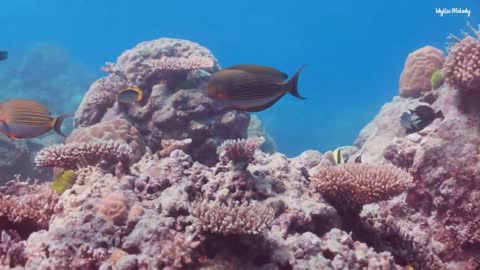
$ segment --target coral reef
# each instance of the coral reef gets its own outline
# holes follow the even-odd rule
[[[191,144],[184,150],[196,160],[208,165],[213,165],[217,162],[215,152],[217,147],[226,139],[246,138],[249,119],[248,113],[228,110],[206,96],[203,92],[203,88],[211,73],[220,70],[217,61],[207,49],[193,42],[182,40],[164,38],[141,43],[120,55],[115,64],[110,63],[103,70],[110,72],[107,76],[98,80],[91,85],[75,115],[75,127],[87,127],[97,123],[115,119],[126,119],[138,130],[148,147],[154,152],[162,148],[161,141],[172,139],[180,140],[185,139],[192,139]],[[143,92],[144,100],[131,106],[124,106],[115,102],[118,92],[128,86],[138,86]],[[191,73],[200,69],[207,75],[200,79],[186,90],[180,86],[192,77]]]
[[[377,235],[366,241],[378,248],[391,251],[400,263],[410,263],[421,269],[478,269],[480,258],[478,235],[479,209],[478,197],[480,193],[477,145],[480,139],[478,125],[480,121],[478,110],[465,110],[464,104],[458,102],[458,92],[444,84],[437,92],[438,97],[431,105],[434,110],[441,110],[446,118],[436,120],[422,131],[406,136],[402,134],[398,136],[391,134],[375,135],[369,139],[382,143],[383,156],[378,158],[378,162],[390,162],[409,171],[415,179],[415,185],[406,195],[396,199],[379,203],[377,207],[364,208],[362,215],[369,232]],[[397,116],[380,113],[373,122],[385,124],[381,127],[386,130],[397,130],[399,125]],[[385,106],[392,109],[400,103],[395,101]],[[478,101],[472,101],[469,106],[478,106]],[[368,153],[372,150],[362,148],[363,153]],[[381,138],[373,138],[377,136],[384,136]]]
[[[309,192],[309,171],[323,162],[322,154],[310,150],[291,160],[280,154],[269,155],[258,150],[259,145],[256,139],[235,142],[235,151],[247,154],[248,166],[236,167],[220,161],[211,168],[194,161],[192,157],[177,148],[164,155],[147,153],[127,171],[114,175],[97,167],[85,166],[77,170],[78,179],[72,187],[61,194],[55,203],[47,225],[30,231],[23,240],[8,239],[11,243],[5,255],[7,267],[49,269],[216,269],[230,265],[232,269],[277,269],[289,268],[298,269],[337,269],[370,267],[376,269],[400,269],[388,252],[377,252],[338,229],[340,218],[333,207],[322,199],[321,195],[316,192]],[[226,152],[231,150],[224,146],[219,148],[219,156],[230,156]],[[169,141],[171,145],[181,146],[184,142]],[[20,258],[10,263],[12,257]]]
[[[14,181],[0,188],[0,268],[31,269],[294,269],[401,269],[407,265],[416,269],[480,269],[480,168],[478,164],[480,136],[480,103],[468,80],[459,90],[451,80],[434,90],[429,79],[444,54],[428,47],[410,56],[402,78],[406,85],[415,86],[404,92],[408,98],[396,97],[363,129],[353,147],[344,148],[349,161],[345,164],[335,164],[332,152],[306,151],[293,159],[279,153],[262,151],[263,136],[256,137],[260,129],[247,135],[248,114],[226,110],[203,94],[204,78],[195,81],[192,89],[177,88],[192,77],[199,67],[206,74],[218,70],[218,63],[208,50],[190,41],[160,39],[142,43],[122,54],[117,61],[103,67],[109,74],[92,84],[75,117],[77,128],[64,144],[47,147],[39,152],[35,160],[38,165],[76,170],[77,179],[71,188],[58,195],[45,184]],[[420,131],[407,135],[400,123],[400,114],[419,105],[428,105],[445,115]],[[139,86],[146,97],[137,104],[127,105],[116,102],[117,91],[130,86]],[[459,53],[453,47],[447,59]]]
[[[399,88],[401,97],[411,97],[415,98],[419,97],[422,92],[426,92],[432,90],[431,80],[432,74],[443,66],[445,59],[444,53],[440,50],[431,46],[425,46],[409,54],[405,63],[405,65],[400,78],[400,86]]]

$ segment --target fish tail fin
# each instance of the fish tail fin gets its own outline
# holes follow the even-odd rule
[[[305,66],[306,65],[302,65],[298,70],[289,80],[285,85],[288,92],[292,95],[300,99],[306,99],[306,98],[301,96],[298,91],[297,86],[298,80],[300,73],[303,69]]]
[[[59,116],[51,119],[51,125],[52,129],[60,135],[64,137],[66,137],[66,135],[62,133],[61,128],[63,122],[65,118],[72,116],[73,115],[67,114]]]
[[[6,51],[0,51],[0,61],[6,60],[8,57],[8,52]]]

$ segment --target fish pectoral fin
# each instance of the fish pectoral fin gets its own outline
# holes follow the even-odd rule
[[[19,138],[14,135],[10,133],[5,134],[8,135],[6,136],[13,140],[18,140]]]

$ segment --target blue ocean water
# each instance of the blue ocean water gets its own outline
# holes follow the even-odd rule
[[[448,33],[460,34],[467,21],[478,24],[480,16],[480,3],[474,0],[404,1],[289,1],[282,0],[202,1],[106,0],[102,1],[86,0],[57,1],[51,0],[18,0],[14,1],[3,1],[0,10],[0,50],[9,50],[11,65],[16,64],[15,57],[39,42],[52,42],[65,49],[73,60],[92,72],[80,77],[92,81],[101,75],[99,69],[105,61],[114,61],[120,53],[142,41],[165,37],[181,38],[197,42],[210,49],[224,67],[241,63],[252,63],[273,66],[292,75],[303,63],[308,65],[300,77],[299,92],[309,99],[303,101],[287,96],[271,108],[259,113],[269,133],[275,138],[280,152],[293,156],[307,149],[328,150],[338,146],[352,144],[362,127],[374,117],[382,105],[398,93],[398,81],[405,59],[410,52],[426,45],[445,48],[445,38]],[[467,8],[471,10],[470,16],[455,14],[441,16],[435,12],[436,8]],[[61,87],[53,87],[48,96],[61,108],[69,107],[59,93]],[[0,93],[1,100],[18,95],[11,89]],[[74,89],[75,94],[80,98],[89,85],[87,81],[85,89]],[[52,46],[52,55],[59,52]]]

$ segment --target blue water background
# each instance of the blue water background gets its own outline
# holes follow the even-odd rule
[[[12,58],[39,41],[53,41],[66,48],[74,60],[94,71],[95,76],[101,76],[99,69],[105,61],[114,61],[120,53],[142,41],[165,37],[189,39],[209,48],[224,67],[241,63],[253,63],[273,66],[292,75],[303,63],[308,65],[301,76],[299,87],[300,93],[308,98],[304,101],[287,96],[271,108],[259,114],[268,130],[276,140],[280,151],[292,156],[308,149],[324,151],[338,146],[352,144],[362,127],[374,117],[382,105],[398,93],[398,81],[406,56],[412,51],[426,45],[431,45],[445,49],[445,36],[449,33],[459,34],[468,19],[474,24],[480,23],[480,2],[461,0],[416,1],[412,0],[380,1],[306,1],[263,0],[221,1],[101,0],[4,0],[0,9],[0,49],[9,50]],[[471,18],[464,15],[450,15],[442,17],[435,13],[435,8],[450,8],[455,7],[471,9]],[[9,93],[1,93],[4,98]]]

